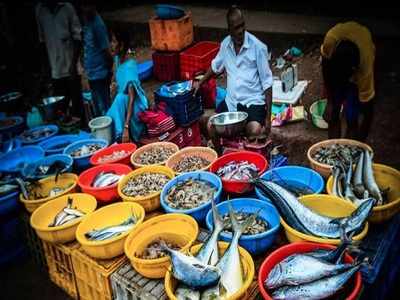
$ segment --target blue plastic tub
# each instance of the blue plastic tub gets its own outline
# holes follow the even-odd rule
[[[57,154],[61,154],[66,147],[72,143],[84,138],[81,138],[77,135],[59,135],[50,138],[46,140],[39,143],[38,146],[42,147],[46,154],[47,155]]]
[[[55,154],[46,157],[34,163],[27,165],[22,171],[22,175],[27,178],[31,178],[36,180],[44,178],[53,175],[55,175],[55,173],[46,175],[36,176],[33,175],[35,172],[38,166],[43,165],[50,165],[56,161],[60,161],[64,162],[66,166],[63,170],[61,170],[62,173],[69,172],[72,170],[73,160],[71,156],[63,154]]]
[[[156,5],[155,10],[156,8],[156,14],[158,18],[163,19],[178,19],[184,16],[185,13],[183,8],[176,6],[171,5],[159,4],[160,5]]]
[[[152,60],[148,60],[141,63],[138,63],[138,76],[140,81],[143,81],[148,79],[152,76],[153,70],[153,62]]]
[[[73,143],[68,146],[64,149],[63,154],[69,155],[75,150],[83,146],[84,145],[92,144],[96,144],[100,145],[102,149],[108,146],[108,142],[106,140],[100,139],[83,139],[85,140],[80,140]],[[74,169],[78,171],[82,171],[86,169],[91,166],[90,162],[90,158],[93,154],[92,152],[91,154],[85,155],[77,158],[73,158],[73,165]]]
[[[18,200],[19,196],[19,191],[15,191],[5,195],[0,196],[0,217],[2,217],[12,212],[17,210],[19,204]]]
[[[25,146],[20,148],[19,148],[4,154],[0,156],[0,172],[10,173],[15,174],[21,172],[24,167],[29,164],[37,161],[44,157],[44,152],[42,148],[38,146]]]
[[[239,198],[222,202],[216,206],[220,216],[227,214],[229,210],[228,202],[232,205],[234,211],[240,211],[244,213],[249,213],[251,214],[259,211],[259,217],[267,221],[271,228],[266,232],[254,235],[242,235],[239,240],[239,244],[253,255],[264,254],[267,249],[273,244],[278,234],[280,226],[280,217],[276,208],[271,204],[267,202],[258,200],[254,198]],[[207,213],[206,220],[206,224],[209,230],[213,231],[213,224],[212,209]],[[232,239],[232,235],[222,231],[219,239],[230,243]]]
[[[179,182],[186,180],[190,178],[197,179],[209,182],[217,188],[217,192],[215,194],[214,199],[217,204],[220,200],[222,191],[222,183],[220,178],[214,174],[209,172],[199,171],[192,172],[184,173],[174,178],[165,185],[161,193],[160,198],[160,203],[164,210],[168,213],[181,213],[190,215],[197,220],[196,221],[200,223],[204,222],[208,211],[211,209],[211,200],[198,207],[192,209],[184,210],[174,209],[167,205],[165,200],[170,189]]]
[[[54,125],[44,125],[42,126],[38,126],[24,132],[20,135],[20,138],[23,144],[36,144],[40,142],[48,139],[57,134],[59,130],[58,126]],[[24,137],[28,134],[30,134],[36,131],[46,129],[46,128],[52,131],[51,132],[48,136],[39,137],[38,139],[29,140]]]
[[[0,146],[0,152],[2,153],[7,153],[13,150],[20,148],[22,144],[21,140],[17,138],[10,138],[12,139],[5,140]]]
[[[324,188],[324,181],[320,174],[309,168],[297,166],[284,166],[282,167],[275,168],[264,173],[261,178],[268,180],[278,181],[280,180],[298,183],[300,185],[305,186],[312,190],[315,194],[321,194]],[[261,200],[271,201],[257,188],[255,188],[256,196]]]

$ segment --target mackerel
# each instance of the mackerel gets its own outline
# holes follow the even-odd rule
[[[354,191],[357,196],[362,198],[364,195],[365,188],[363,182],[363,167],[364,153],[362,152],[359,157],[357,162],[353,178],[352,179],[352,183],[354,190]]]
[[[381,193],[377,184],[375,180],[372,165],[372,160],[370,154],[368,150],[365,150],[364,153],[363,180],[368,191],[371,197],[374,197],[377,201],[377,205],[382,205],[383,203],[383,199]]]

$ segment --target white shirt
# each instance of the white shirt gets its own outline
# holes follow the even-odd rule
[[[39,3],[36,7],[36,17],[38,25],[38,33],[40,42],[45,42],[47,49],[52,76],[53,79],[58,79],[70,76],[70,69],[74,52],[74,40],[81,40],[81,26],[77,15],[72,5],[68,3],[59,3],[54,12],[54,14],[45,6]]]
[[[261,105],[265,104],[265,97],[264,92],[273,85],[273,76],[268,61],[268,51],[267,46],[251,34],[246,31],[243,44],[238,54],[236,54],[232,40],[230,36],[227,37],[222,41],[219,52],[212,62],[211,67],[214,73],[220,73],[226,69],[227,75],[227,94],[225,100],[228,107],[229,111],[236,111],[237,104],[240,103],[248,107],[251,105]]]

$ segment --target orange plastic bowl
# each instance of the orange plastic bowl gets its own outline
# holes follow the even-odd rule
[[[114,163],[119,163],[127,165],[130,165],[130,156],[136,151],[137,147],[134,143],[122,143],[120,144],[115,144],[111,145],[108,147],[100,150],[91,156],[90,161],[91,165],[98,165]],[[104,162],[99,162],[99,159],[107,155],[111,155],[113,152],[118,151],[122,151],[122,150],[126,152],[126,154],[122,158],[111,160]]]

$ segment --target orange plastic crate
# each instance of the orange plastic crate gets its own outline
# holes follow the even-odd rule
[[[71,256],[73,250],[78,248],[81,246],[75,241],[70,243],[64,244],[54,244],[48,243],[43,241],[43,246],[49,272],[49,276],[52,282],[61,288],[70,296],[75,299],[78,299],[78,292]]]
[[[193,26],[191,14],[189,11],[186,15],[179,19],[165,20],[160,19],[156,17],[150,18],[149,23],[150,31],[152,48],[155,50],[164,51],[179,51],[192,44],[193,40]]]
[[[113,300],[110,277],[120,266],[126,263],[129,260],[123,255],[113,259],[105,260],[100,260],[92,258],[85,254],[81,248],[73,251],[72,256],[72,262],[75,273],[78,291],[80,299],[87,300]]]

